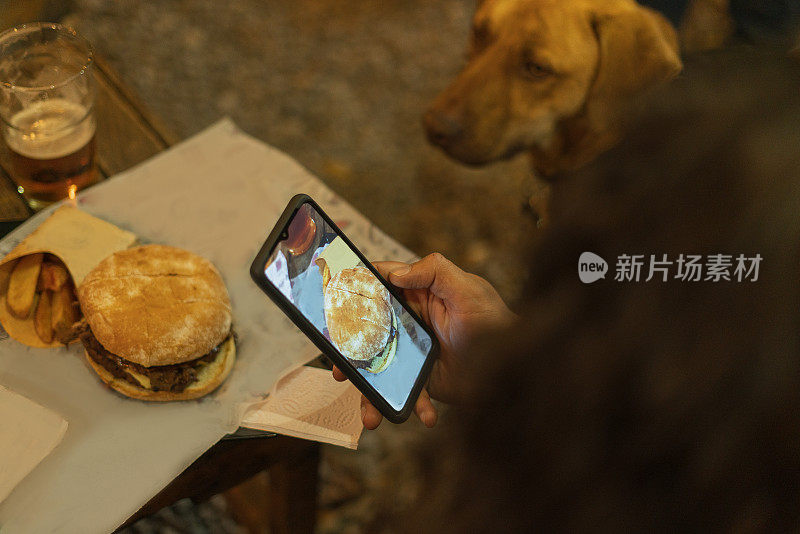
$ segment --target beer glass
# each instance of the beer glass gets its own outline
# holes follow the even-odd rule
[[[97,181],[98,175],[94,161],[96,124],[94,116],[95,87],[92,73],[93,51],[89,43],[73,30],[55,23],[30,23],[0,33],[0,112],[3,139],[10,155],[10,171],[19,191],[34,211],[67,196],[74,197],[75,192]]]

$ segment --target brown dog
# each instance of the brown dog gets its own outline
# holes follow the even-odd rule
[[[681,69],[676,32],[667,20],[655,11],[639,6],[634,0],[487,0],[480,2],[474,18],[468,63],[451,85],[440,94],[423,118],[428,138],[452,157],[467,164],[479,165],[507,158],[523,150],[531,153],[533,166],[540,174],[547,175],[580,167],[613,145],[618,136],[615,117],[624,101],[646,89],[674,77]]]

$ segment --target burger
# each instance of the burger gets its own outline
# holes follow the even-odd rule
[[[330,278],[326,274],[327,269],[323,267],[324,315],[330,338],[335,347],[358,368],[362,368],[372,373],[379,373],[387,369],[394,359],[397,346],[397,318],[389,299],[389,292],[367,268],[359,266],[353,268],[343,269]]]
[[[151,401],[189,400],[208,394],[223,382],[232,369],[236,355],[229,296],[218,271],[208,260],[184,250],[160,245],[147,245],[120,251],[105,259],[88,274],[77,289],[78,298],[84,317],[76,332],[83,344],[88,362],[101,380],[120,393],[132,398]]]

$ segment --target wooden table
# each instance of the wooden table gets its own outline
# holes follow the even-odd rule
[[[269,470],[269,530],[275,534],[312,532],[315,523],[319,448],[317,443],[241,428],[237,433],[225,437],[204,454],[125,523],[129,524],[179,500],[187,497],[199,502],[239,484],[264,470]],[[105,178],[127,169],[168,148],[180,140],[144,107],[101,58],[97,58],[95,73],[97,84],[96,114],[97,120],[97,160],[100,173]],[[4,144],[0,145],[0,237],[32,215],[8,174],[9,156]]]

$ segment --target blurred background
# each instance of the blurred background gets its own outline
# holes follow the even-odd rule
[[[405,0],[390,2],[374,0],[166,0],[155,2],[124,0],[0,0],[0,29],[35,20],[60,21],[81,32],[142,101],[180,138],[186,138],[228,115],[244,131],[288,153],[394,238],[419,255],[440,251],[465,269],[487,277],[512,305],[522,282],[525,246],[537,225],[527,200],[541,186],[533,179],[526,156],[482,169],[470,169],[453,162],[426,142],[420,119],[426,108],[462,67],[475,0]],[[424,427],[415,419],[402,426],[383,424],[377,431],[364,433],[359,452],[324,447],[318,532],[359,532],[378,508],[410,498],[418,481],[405,458]],[[247,484],[198,507],[185,501],[129,528],[129,532],[264,532],[262,490],[268,482],[264,473]]]

